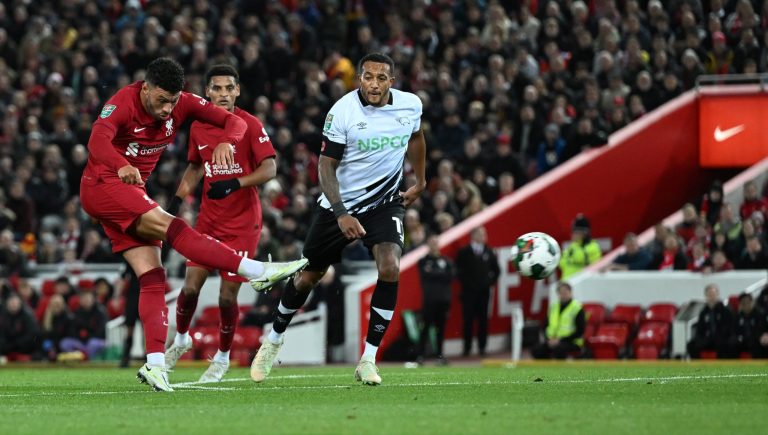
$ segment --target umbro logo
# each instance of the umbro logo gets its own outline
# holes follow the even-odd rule
[[[359,130],[363,130],[367,128],[367,123],[365,122],[360,122],[356,124],[355,124],[358,128]]]
[[[378,324],[374,326],[374,329],[378,332],[385,332],[383,331],[387,328],[385,326],[381,324]]]

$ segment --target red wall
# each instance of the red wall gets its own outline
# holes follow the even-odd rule
[[[456,250],[467,243],[471,229],[484,224],[492,247],[510,246],[522,233],[543,230],[562,242],[569,239],[571,221],[578,212],[584,213],[590,220],[594,237],[610,237],[617,247],[626,232],[644,230],[672,212],[707,186],[711,174],[699,167],[698,106],[694,94],[688,93],[612,136],[610,145],[578,156],[447,232],[442,237],[443,253],[455,258]],[[418,310],[422,302],[416,262],[426,252],[423,247],[404,257],[401,265],[400,288],[396,313],[383,344],[384,348],[402,333],[402,323],[399,310]],[[530,308],[533,291],[533,282],[523,278],[520,286],[509,290],[510,300],[521,300],[527,316],[539,317],[544,311],[532,313]],[[455,296],[446,331],[446,338],[461,337],[461,313],[458,296],[459,288],[455,285]],[[489,329],[492,334],[510,331],[510,318],[496,316],[496,300]],[[361,347],[367,327],[367,313],[372,287],[362,294]]]

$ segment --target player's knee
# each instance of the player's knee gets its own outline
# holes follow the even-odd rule
[[[314,272],[302,271],[294,276],[294,286],[297,291],[307,293],[313,289],[317,284],[325,273],[326,272]]]
[[[392,282],[398,281],[399,277],[399,261],[394,257],[382,260],[380,263],[378,269],[379,279]]]
[[[236,295],[229,293],[222,293],[219,297],[219,307],[222,308],[229,308],[235,305],[236,305],[237,301]]]
[[[197,297],[201,290],[193,286],[188,286],[186,285],[182,287],[182,291],[186,297]]]

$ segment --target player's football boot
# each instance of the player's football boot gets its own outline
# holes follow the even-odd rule
[[[378,374],[378,369],[375,364],[374,357],[362,356],[359,363],[356,368],[355,373],[355,379],[362,382],[363,384],[376,386],[381,384],[381,378]]]
[[[263,382],[270,372],[279,351],[283,343],[284,339],[282,337],[279,343],[275,344],[268,340],[264,340],[251,365],[250,373],[252,381],[259,382]]]
[[[259,277],[248,280],[253,289],[258,292],[264,292],[279,282],[295,274],[308,265],[308,260],[305,258],[289,262],[267,262],[263,263],[265,268],[264,273]]]
[[[167,370],[164,368],[156,366],[152,366],[148,364],[144,364],[139,370],[137,374],[137,378],[141,383],[145,383],[151,386],[156,391],[170,392],[174,391],[168,380]]]
[[[222,363],[214,360],[210,360],[211,364],[208,368],[200,378],[198,382],[203,383],[220,382],[225,374],[228,372],[229,367],[229,363]]]
[[[170,348],[166,350],[165,355],[165,364],[167,369],[170,370],[174,369],[177,363],[184,353],[188,351],[193,348],[193,343],[191,337],[188,343],[184,345],[179,346],[174,343]]]

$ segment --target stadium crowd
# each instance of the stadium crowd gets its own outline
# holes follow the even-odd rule
[[[203,72],[214,63],[232,63],[240,72],[243,92],[237,104],[262,119],[278,152],[278,177],[260,188],[265,218],[259,258],[289,259],[299,255],[318,187],[317,166],[323,120],[332,103],[355,86],[355,63],[369,51],[382,51],[396,59],[396,88],[416,93],[424,101],[424,126],[428,147],[428,191],[406,215],[406,245],[409,249],[424,243],[428,234],[441,232],[582,151],[605,144],[608,135],[694,86],[699,75],[766,71],[768,67],[768,2],[723,0],[627,1],[359,0],[161,1],[49,0],[1,0],[0,13],[0,276],[29,276],[35,264],[118,262],[101,230],[83,214],[78,201],[80,177],[86,161],[89,131],[105,100],[121,87],[143,78],[143,67],[158,56],[170,56],[185,65],[188,91],[203,95]],[[174,193],[186,163],[186,135],[182,134],[166,151],[147,190],[162,205]],[[180,214],[192,221],[198,200],[189,197]],[[368,253],[352,248],[347,257],[360,258]],[[720,222],[727,239],[737,231]],[[5,295],[10,294],[10,281],[1,279]],[[714,210],[701,210],[711,222]]]

